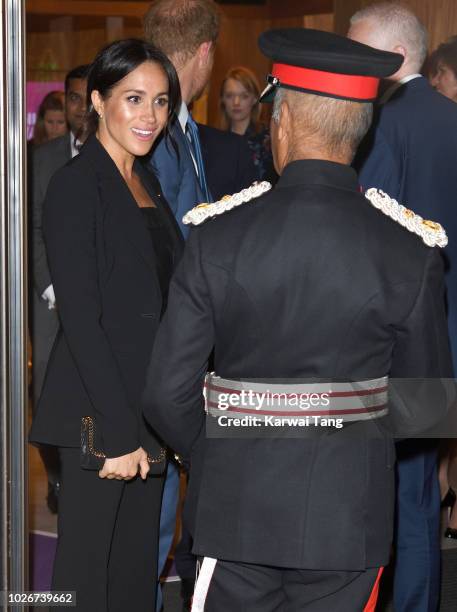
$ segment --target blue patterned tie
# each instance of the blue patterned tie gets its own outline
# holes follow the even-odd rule
[[[190,114],[189,114],[186,126],[186,134],[189,137],[191,148],[197,167],[200,186],[205,198],[208,203],[212,202],[212,198],[207,184],[203,159],[202,154],[197,126]]]

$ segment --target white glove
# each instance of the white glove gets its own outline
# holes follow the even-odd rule
[[[46,289],[41,296],[41,298],[48,302],[48,309],[51,310],[56,308],[56,300],[53,286],[51,283]]]

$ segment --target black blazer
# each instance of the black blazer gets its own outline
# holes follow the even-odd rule
[[[72,447],[80,446],[81,416],[94,414],[103,437],[103,444],[108,457],[120,456],[142,446],[154,454],[159,444],[141,416],[139,401],[144,383],[145,372],[160,317],[162,302],[153,245],[140,210],[112,159],[93,135],[83,147],[80,154],[56,173],[52,179],[45,200],[43,223],[49,266],[54,287],[61,328],[52,351],[43,388],[30,433],[30,441]],[[173,237],[175,263],[180,258],[182,239],[174,218],[165,201],[155,176],[137,160],[134,168],[160,212]]]
[[[146,417],[175,451],[192,456],[186,518],[194,537],[194,554],[228,560],[286,567],[356,571],[384,565],[389,561],[393,522],[394,482],[394,443],[376,421],[365,421],[309,439],[211,438],[205,435],[205,420],[202,405],[202,382],[208,357],[214,345],[215,373],[225,378],[313,378],[361,380],[385,376],[420,378],[452,376],[444,306],[443,265],[437,249],[427,248],[418,237],[373,208],[359,192],[356,174],[351,168],[331,162],[308,160],[289,163],[273,191],[191,230],[184,255],[171,283],[167,312],[158,332],[149,371],[144,402]],[[420,401],[414,410],[443,416],[446,398],[437,394],[433,403]]]

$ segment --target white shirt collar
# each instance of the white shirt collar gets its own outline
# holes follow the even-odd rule
[[[181,106],[178,115],[178,120],[183,132],[185,133],[186,131],[186,126],[189,115],[189,112],[187,106],[184,101],[183,103],[182,101]]]
[[[414,73],[406,76],[392,84],[385,92],[379,101],[379,104],[383,104],[387,102],[392,96],[398,88],[412,80],[423,76],[417,73]]]
[[[188,134],[186,134],[186,127],[188,119],[190,114],[188,110],[187,105],[182,101],[180,110],[178,114],[178,120],[183,132],[190,141],[190,138]],[[190,152],[195,169],[197,175],[198,177],[198,167],[195,159],[194,154],[191,148],[189,148],[189,152]]]
[[[82,143],[77,139],[73,133],[74,132],[70,132],[71,153],[72,158],[79,154],[79,149],[82,145]],[[78,144],[79,148],[76,146]]]

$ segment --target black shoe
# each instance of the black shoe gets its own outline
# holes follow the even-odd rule
[[[442,500],[441,505],[442,508],[448,508],[448,520],[450,520],[453,513],[456,501],[456,494],[452,488],[450,487],[444,499]],[[457,539],[457,529],[452,528],[448,527],[445,531],[444,536],[445,539]]]
[[[441,503],[441,507],[444,508],[448,507],[452,509],[456,501],[456,494],[452,488],[450,486],[447,493],[443,499]]]
[[[453,539],[457,540],[457,529],[452,528],[448,528],[445,530],[444,537],[444,538],[449,539]]]
[[[182,612],[191,612],[192,608],[192,598],[185,600],[183,600],[183,603]]]
[[[48,482],[48,492],[46,500],[49,511],[53,514],[58,514],[58,500],[60,488],[60,482],[56,482],[54,483]]]

